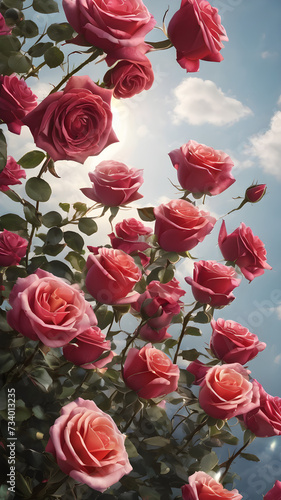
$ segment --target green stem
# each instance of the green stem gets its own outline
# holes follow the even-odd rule
[[[203,305],[197,302],[196,303],[192,310],[188,312],[184,319],[182,328],[180,336],[178,342],[175,355],[174,358],[173,363],[176,364],[182,340],[183,340],[185,334],[185,330],[188,323],[194,311],[202,306]]]
[[[198,425],[187,438],[186,442],[180,447],[176,453],[177,454],[181,452],[190,442],[197,433],[198,432],[204,427],[207,422],[208,418],[209,417],[206,417],[201,424]]]
[[[220,464],[219,466],[220,468],[225,467],[225,469],[221,477],[220,478],[220,482],[222,482],[226,475],[232,463],[243,451],[252,441],[250,440],[251,439],[247,440],[245,444],[234,454],[226,461]]]

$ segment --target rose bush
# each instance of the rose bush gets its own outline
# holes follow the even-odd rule
[[[10,75],[0,75],[0,119],[7,124],[9,131],[10,131],[16,134],[20,134],[24,117],[37,106],[37,97],[31,90],[26,83],[24,79],[20,79],[14,74]]]
[[[98,155],[104,148],[118,140],[112,128],[112,113],[110,107],[112,91],[108,89],[104,89],[97,85],[87,76],[72,76],[68,81],[63,91],[51,93],[31,112],[24,118],[23,123],[29,127],[34,138],[36,145],[46,151],[54,161],[61,160],[74,160],[83,164],[89,156]]]
[[[86,484],[95,490],[102,492],[117,482],[132,470],[124,444],[125,436],[119,430],[111,417],[98,408],[93,401],[80,398],[62,407],[61,414],[50,429],[50,438],[45,450],[54,456],[61,470],[80,483]]]
[[[26,178],[26,174],[25,170],[22,169],[19,164],[17,164],[14,158],[10,156],[7,157],[7,162],[4,168],[0,173],[0,191],[4,192],[10,190],[9,186],[19,184],[22,182],[18,179],[25,178]]]
[[[194,473],[193,475],[189,477],[189,484],[182,487],[182,496],[183,500],[220,500],[218,499],[240,500],[243,498],[236,489],[230,491],[225,489],[222,485],[209,475],[203,471],[199,471]]]
[[[23,257],[25,256],[28,243],[26,239],[21,237],[17,234],[11,232],[4,229],[3,232],[0,232],[0,266],[6,267],[7,266],[13,266],[18,265]]]
[[[102,333],[99,327],[95,326],[86,330],[75,338],[72,342],[63,347],[63,356],[69,361],[85,369],[102,368],[111,361],[114,355],[111,349],[111,342],[106,340],[106,335]],[[110,351],[107,356],[99,360],[97,359],[107,351]]]
[[[267,492],[263,499],[264,500],[278,500],[280,499],[281,491],[281,481],[276,480],[274,485],[272,489]]]
[[[105,161],[98,164],[93,172],[89,172],[89,177],[92,183],[92,188],[82,188],[81,190],[83,194],[92,200],[107,206],[114,206],[125,205],[143,197],[138,191],[143,182],[142,170],[131,168],[124,164],[113,160]]]
[[[254,380],[253,382],[258,388],[260,396],[260,405],[256,408],[243,416],[245,426],[253,432],[257,437],[267,437],[277,435],[281,435],[281,398],[272,396],[266,393],[261,384]]]
[[[179,369],[177,365],[173,364],[169,357],[165,353],[154,347],[150,344],[146,344],[143,348],[139,349],[135,348],[131,348],[128,353],[123,368],[123,377],[124,381],[129,388],[137,392],[138,396],[144,399],[148,399],[155,398],[166,395],[177,390],[179,375]]]
[[[182,0],[180,9],[174,15],[170,21],[168,27],[168,36],[175,47],[177,51],[177,60],[181,67],[187,70],[187,72],[195,72],[199,70],[200,60],[219,62],[223,60],[220,50],[224,47],[222,41],[229,41],[225,30],[221,23],[221,19],[216,8],[212,7],[208,1],[204,0]]]
[[[192,249],[208,235],[215,225],[216,219],[207,212],[200,210],[191,203],[182,199],[177,200],[173,200],[154,208],[155,221],[155,233],[157,237],[159,245],[166,251],[180,252],[184,252]]]
[[[33,340],[39,340],[48,347],[60,347],[65,345],[88,328],[97,324],[97,319],[90,305],[84,298],[83,292],[76,286],[67,284],[66,282],[50,273],[41,269],[37,269],[35,273],[30,275],[25,278],[19,278],[13,288],[9,298],[11,309],[7,311],[7,320],[10,326],[25,336]]]
[[[186,277],[185,280],[192,288],[192,292],[196,300],[204,304],[208,304],[213,307],[221,307],[226,305],[233,301],[235,297],[232,292],[235,287],[239,286],[241,280],[237,278],[237,275],[233,267],[223,265],[215,261],[199,261],[194,263],[193,279],[190,277]]]
[[[230,157],[222,151],[200,144],[191,139],[188,143],[183,145],[180,149],[176,149],[170,152],[169,155],[173,165],[176,169],[179,182],[182,188],[196,194],[218,195],[225,190],[235,182],[235,180],[230,171],[234,165]]]

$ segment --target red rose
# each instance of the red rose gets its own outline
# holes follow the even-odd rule
[[[223,220],[219,234],[218,241],[220,249],[224,258],[228,261],[234,262],[240,269],[243,275],[251,282],[254,278],[263,274],[265,269],[273,269],[266,261],[266,251],[263,242],[258,237],[253,235],[251,228],[246,226],[243,222],[240,225],[233,233],[227,235],[225,223]]]
[[[31,90],[23,79],[18,79],[17,75],[3,76],[0,76],[0,119],[8,125],[8,130],[14,133],[20,134],[24,117],[37,106],[37,96],[33,94]]]
[[[183,500],[240,500],[243,498],[236,489],[230,491],[225,489],[222,485],[206,473],[199,470],[189,477],[189,484],[182,487],[182,496]]]
[[[195,141],[191,140],[179,149],[174,150],[169,153],[173,165],[177,170],[178,179],[180,184],[184,189],[194,193],[213,195],[219,194],[225,190],[236,181],[230,172],[234,164],[230,157],[222,151],[213,149],[202,144],[199,144]]]
[[[239,363],[244,365],[256,356],[259,352],[264,350],[266,346],[265,342],[260,342],[257,336],[251,332],[245,327],[236,322],[229,320],[226,321],[220,318],[216,321],[212,320],[211,325],[213,330],[210,342],[210,346],[216,357],[226,363]]]
[[[199,70],[200,59],[210,61],[219,62],[223,60],[220,50],[224,47],[221,41],[229,41],[225,30],[221,23],[221,19],[216,8],[212,7],[208,1],[204,0],[182,0],[180,9],[175,14],[172,18],[168,26],[168,36],[175,47],[177,51],[177,60],[181,67],[186,69],[189,72],[195,72]]]
[[[156,220],[155,227],[155,233],[157,237],[159,245],[165,250],[181,253],[192,249],[210,233],[214,226],[216,219],[207,212],[201,211],[191,203],[182,199],[177,199],[169,202],[153,209]]]
[[[89,177],[92,183],[92,188],[82,188],[81,191],[90,199],[107,206],[116,206],[128,204],[143,197],[144,196],[137,192],[143,182],[142,170],[138,170],[134,168],[130,168],[124,164],[113,160],[103,161],[97,165],[94,171],[89,173]]]
[[[241,280],[237,279],[237,275],[233,267],[226,266],[214,261],[200,261],[194,263],[193,279],[190,277],[186,277],[185,281],[192,286],[192,292],[195,299],[203,304],[208,304],[213,307],[221,307],[226,305],[235,299],[234,295],[232,294],[232,290],[239,285]]]
[[[260,184],[258,185],[253,185],[248,188],[247,189],[245,193],[245,198],[248,202],[255,203],[259,202],[262,199],[266,192],[267,187],[266,184]]]
[[[28,241],[16,234],[11,232],[4,229],[4,231],[0,233],[0,266],[6,267],[18,265],[23,257],[25,256],[27,247],[28,245]]]
[[[79,335],[70,343],[63,347],[63,354],[66,359],[76,365],[81,366],[85,369],[102,368],[111,361],[114,355],[112,351],[105,357],[99,360],[97,360],[102,354],[111,349],[111,345],[110,341],[106,341],[106,335],[102,333],[99,327],[94,326]]]
[[[6,165],[2,171],[0,173],[0,191],[4,192],[10,190],[9,186],[12,185],[21,184],[20,178],[26,178],[26,175],[25,170],[21,169],[20,165],[16,163],[15,159],[13,157],[9,156],[8,155]]]
[[[90,156],[97,155],[106,147],[118,140],[112,128],[112,115],[110,106],[112,91],[98,86],[87,76],[72,76],[68,81],[64,90],[49,95],[22,121],[30,128],[36,145],[46,151],[54,161],[61,160],[73,160],[82,163]]]
[[[116,224],[115,229],[116,236],[113,232],[109,235],[111,240],[111,244],[114,249],[119,249],[129,254],[139,251],[143,251],[150,247],[149,243],[147,243],[147,238],[153,232],[152,228],[144,226],[142,222],[132,218],[129,219],[125,219],[121,222]]]
[[[163,352],[157,349],[149,343],[139,350],[135,348],[130,349],[126,358],[123,371],[123,377],[126,384],[129,388],[137,392],[138,396],[144,399],[148,399],[155,398],[166,395],[177,390],[177,386],[180,372],[178,366],[172,363],[169,357]]]
[[[90,294],[99,302],[106,304],[123,304],[130,303],[138,298],[138,293],[133,291],[134,286],[141,278],[141,271],[136,265],[132,257],[121,250],[115,250],[104,247],[98,249],[98,255],[90,254],[87,260],[87,274],[85,282],[86,287]]]
[[[281,494],[281,481],[276,480],[274,485],[272,489],[268,491],[264,497],[263,496],[263,500],[280,500]]]
[[[25,336],[35,340],[39,340],[49,347],[60,347],[65,345],[88,328],[97,324],[97,319],[90,305],[84,298],[83,292],[78,289],[76,285],[70,285],[60,278],[57,277],[48,272],[38,269],[35,274],[32,274],[25,278],[19,278],[11,291],[9,298],[9,302],[12,308],[7,313],[7,320],[10,326]]]
[[[257,386],[249,381],[249,373],[251,372],[238,363],[231,364],[217,365],[208,370],[202,383],[199,395],[199,403],[203,410],[210,416],[214,418],[224,420],[246,413],[259,406],[259,392]]]
[[[50,429],[50,438],[45,450],[54,456],[60,469],[79,483],[86,484],[93,489],[102,492],[120,480],[125,474],[129,474],[132,470],[124,444],[125,436],[119,430],[111,417],[98,408],[93,401],[80,398],[62,407],[61,415]]]
[[[260,396],[260,405],[250,412],[243,415],[244,424],[249,429],[258,437],[268,437],[276,435],[281,435],[281,398],[272,396],[266,393],[262,386],[255,380],[252,382],[257,386]]]

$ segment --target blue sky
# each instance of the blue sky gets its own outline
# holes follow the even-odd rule
[[[177,64],[174,49],[149,54],[155,73],[155,82],[151,90],[129,100],[113,102],[114,124],[120,143],[109,146],[100,156],[89,158],[83,166],[70,162],[57,162],[57,170],[62,179],[48,178],[53,187],[54,201],[42,208],[43,213],[56,208],[58,202],[88,201],[77,188],[89,186],[88,174],[100,161],[113,158],[134,167],[144,169],[144,185],[140,191],[145,197],[134,206],[153,206],[178,196],[170,181],[177,183],[176,173],[168,156],[169,152],[192,139],[228,153],[234,161],[233,174],[237,181],[221,195],[207,199],[206,208],[219,217],[238,205],[239,200],[232,200],[237,196],[243,196],[245,189],[255,181],[268,184],[267,195],[256,205],[247,204],[241,211],[235,212],[226,218],[227,231],[231,232],[243,221],[265,243],[269,262],[273,269],[249,284],[245,278],[235,292],[236,299],[231,305],[215,313],[215,318],[221,317],[240,322],[267,343],[267,349],[248,365],[253,374],[270,394],[281,397],[281,345],[280,332],[281,310],[281,279],[280,256],[281,228],[280,218],[281,162],[281,49],[280,38],[281,5],[279,0],[214,0],[211,4],[218,7],[229,39],[222,51],[225,60],[220,63],[201,62],[199,73],[188,74]],[[259,498],[273,485],[274,479],[281,479],[281,471],[273,468],[277,456],[276,439],[258,439],[248,451],[265,455],[262,463],[253,465],[253,474],[263,474],[264,486],[255,484],[255,477],[250,483],[248,475],[238,486],[245,499]],[[190,253],[201,259],[222,259],[216,242],[221,221],[218,221],[211,235]],[[29,130],[25,126],[20,137],[7,133],[10,154],[19,160],[23,153],[35,148]],[[62,73],[57,70],[42,71],[40,82],[29,79],[28,83],[41,100],[51,89],[50,84],[60,80]],[[145,3],[160,25],[169,2],[147,0]],[[99,224],[100,232],[91,238],[90,245],[108,244],[107,234],[111,231],[106,222]],[[192,298],[189,288],[182,278],[192,273],[192,262],[180,266],[177,276],[187,292],[187,302]],[[105,63],[90,66],[88,73],[94,81],[99,79],[107,69]],[[0,194],[1,215],[15,208],[7,203],[7,196]],[[210,328],[205,327],[203,339],[187,347],[199,347],[209,342]],[[180,1],[172,0],[166,22],[180,6]],[[146,41],[162,39],[164,34],[154,29]],[[44,15],[38,14],[35,20],[42,29],[47,20]],[[136,212],[122,211],[118,219],[136,216]],[[233,467],[242,473],[245,463]],[[58,22],[57,15],[47,21]],[[265,463],[271,468],[264,474]]]

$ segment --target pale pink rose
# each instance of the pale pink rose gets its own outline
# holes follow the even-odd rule
[[[239,267],[243,275],[251,282],[254,278],[263,274],[265,269],[273,269],[266,261],[266,252],[264,244],[258,237],[253,235],[251,228],[246,226],[243,222],[240,225],[233,233],[227,235],[225,223],[223,220],[218,239],[219,247],[225,260],[233,262]]]
[[[23,79],[19,79],[15,74],[9,76],[5,75],[0,75],[0,119],[7,124],[9,131],[20,135],[24,117],[37,106],[37,97],[31,90]]]
[[[106,335],[102,333],[99,327],[95,326],[86,330],[75,338],[72,342],[63,347],[63,356],[69,361],[85,369],[102,368],[112,360],[114,354],[111,350],[111,342],[106,340]],[[107,351],[110,351],[107,356],[99,360],[97,359]]]
[[[220,500],[218,499],[227,500],[240,500],[243,498],[236,489],[230,491],[224,488],[223,485],[218,482],[206,473],[202,471],[198,471],[189,477],[189,484],[182,487],[182,496],[183,500]]]
[[[100,0],[63,0],[63,8],[68,21],[78,34],[71,42],[82,45],[92,45],[101,49],[107,53],[113,53],[117,50],[129,48],[135,48],[144,44],[144,39],[147,33],[151,31],[156,24],[155,20],[141,0],[127,0],[125,3],[118,0],[112,0],[109,2],[104,2]]]
[[[245,198],[248,202],[255,203],[259,202],[262,199],[266,192],[267,187],[266,184],[259,184],[257,185],[253,185],[248,188],[247,189],[245,193]]]
[[[54,161],[61,160],[74,160],[83,164],[89,156],[97,155],[105,148],[118,140],[112,128],[112,114],[110,106],[112,94],[111,90],[102,88],[97,85],[87,76],[72,76],[68,81],[64,90],[50,94],[38,105],[36,109],[29,113],[23,121],[30,129],[36,145],[46,151]]]
[[[4,168],[0,173],[0,191],[4,192],[10,190],[9,186],[19,184],[21,184],[20,178],[26,178],[26,174],[25,170],[21,169],[20,165],[16,163],[15,159],[13,157],[9,156],[7,158],[7,162]]]
[[[222,41],[229,41],[225,30],[221,23],[221,19],[218,13],[218,9],[211,6],[209,2],[205,0],[182,0],[180,9],[173,16],[168,26],[168,36],[175,47],[177,51],[177,60],[181,67],[188,72],[195,72],[199,70],[200,60],[219,62],[223,60],[220,50],[224,47]]]
[[[36,273],[30,275],[25,278],[19,278],[11,291],[9,298],[9,302],[12,308],[7,311],[7,320],[10,326],[25,336],[35,340],[39,340],[48,347],[60,347],[65,345],[88,328],[97,324],[97,319],[89,303],[85,300],[83,292],[79,290],[78,286],[68,284],[62,279],[57,277],[50,273],[40,269],[37,269]]]
[[[207,212],[200,210],[191,203],[182,199],[177,199],[154,208],[154,212],[156,220],[155,227],[155,233],[157,237],[159,245],[166,251],[172,251],[180,253],[190,250],[196,246],[199,242],[203,241],[206,235],[209,234],[215,225],[216,219]]]
[[[190,276],[185,278],[186,282],[191,285],[193,294],[195,299],[203,304],[208,304],[213,307],[221,307],[227,305],[235,299],[235,297],[232,292],[235,287],[239,286],[241,280],[237,279],[237,275],[233,267],[223,265],[215,261],[199,261],[194,263],[193,280]]]
[[[277,435],[281,435],[281,397],[274,397],[266,393],[261,384],[254,380],[253,382],[258,388],[260,396],[260,405],[249,413],[243,414],[244,425],[253,432],[257,437],[267,437]]]
[[[149,236],[153,232],[152,228],[145,226],[142,222],[132,218],[129,219],[125,219],[121,222],[115,225],[115,231],[108,235],[110,238],[112,247],[115,249],[119,249],[129,254],[134,252],[143,251],[149,248],[150,246],[147,240]]]
[[[172,363],[169,357],[163,352],[157,349],[150,344],[146,344],[143,348],[139,349],[135,348],[131,348],[128,353],[125,362],[123,372],[123,378],[127,386],[131,389],[137,392],[138,396],[144,399],[148,399],[155,398],[166,395],[177,390],[179,375],[180,374],[178,366]]]
[[[264,342],[260,342],[257,336],[249,331],[249,330],[238,323],[230,320],[224,320],[220,317],[217,321],[211,320],[212,334],[210,342],[210,347],[217,358],[227,363],[234,363],[236,362],[244,365],[254,358],[257,354],[265,349],[266,345]]]
[[[130,303],[138,298],[139,294],[133,291],[134,286],[140,280],[142,275],[140,270],[135,263],[132,257],[121,250],[117,250],[104,247],[100,247],[96,255],[90,254],[87,260],[87,274],[85,282],[86,287],[90,294],[99,302],[106,304],[123,304]]]
[[[116,206],[125,205],[143,197],[144,196],[137,192],[143,183],[143,170],[132,168],[130,168],[123,163],[112,160],[103,161],[97,165],[94,171],[89,173],[89,177],[92,184],[92,188],[82,188],[81,190],[83,194],[92,200],[107,206]]]
[[[263,500],[280,500],[281,496],[281,481],[277,480],[276,480],[274,485],[272,489],[267,492],[263,498]]]
[[[61,470],[79,483],[86,484],[93,489],[102,492],[120,480],[125,474],[129,474],[132,470],[124,444],[125,435],[120,432],[112,418],[97,407],[93,400],[78,399],[64,406],[61,411],[61,416],[57,418],[50,430],[50,438],[46,447],[46,451],[52,454]]]
[[[19,264],[21,260],[25,255],[28,244],[28,241],[24,238],[20,237],[19,235],[4,229],[3,232],[0,232],[0,266],[6,267],[9,266],[15,266]]]
[[[258,406],[260,400],[258,387],[249,380],[249,373],[252,373],[237,362],[232,364],[216,365],[208,370],[202,383],[199,395],[199,403],[203,410],[211,417],[224,420],[247,413]]]
[[[169,153],[173,165],[177,170],[177,174],[179,182],[182,188],[196,194],[218,195],[225,190],[235,182],[235,180],[230,171],[234,165],[230,157],[222,151],[200,144],[191,139],[187,144],[185,144],[179,149],[175,149]]]

